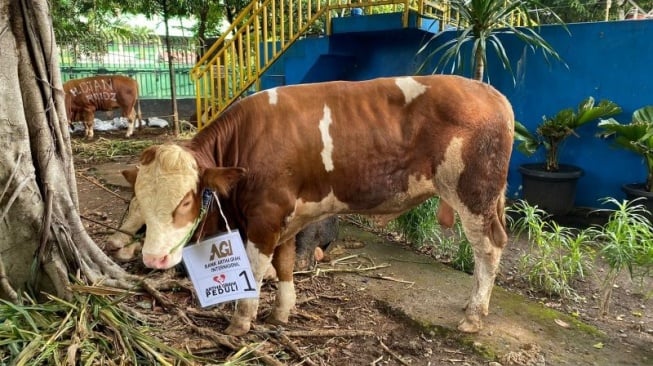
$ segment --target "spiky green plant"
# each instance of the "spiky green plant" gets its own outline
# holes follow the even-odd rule
[[[590,229],[578,230],[562,226],[553,221],[546,220],[548,214],[535,206],[530,205],[525,201],[521,200],[516,202],[508,209],[520,217],[511,222],[511,227],[516,233],[517,239],[525,232],[529,241],[530,251],[520,259],[518,269],[534,290],[541,291],[549,295],[555,295],[565,298],[575,299],[578,295],[572,285],[575,280],[584,278],[585,274],[591,267],[591,260],[594,254],[591,248],[592,238]]]
[[[512,36],[516,37],[532,50],[541,50],[546,60],[550,57],[562,61],[559,55],[554,49],[538,32],[539,19],[538,15],[540,11],[547,11],[555,22],[564,25],[555,12],[536,0],[453,0],[449,3],[453,14],[457,14],[458,23],[456,37],[444,43],[428,54],[422,68],[435,57],[440,58],[433,72],[438,72],[448,66],[452,67],[450,72],[461,71],[465,66],[465,61],[469,59],[473,73],[473,78],[477,80],[483,80],[487,61],[487,48],[494,50],[504,69],[508,70],[515,81],[514,75],[510,61],[502,41],[501,35]],[[439,32],[417,52],[423,53],[428,51],[431,43],[439,39],[444,32]],[[518,18],[522,22],[514,22]],[[468,56],[465,52],[472,52]],[[472,47],[464,47],[468,44]]]
[[[618,276],[626,268],[631,277],[642,276],[650,272],[653,268],[653,227],[650,220],[650,213],[640,201],[639,199],[630,201],[626,200],[621,201],[609,197],[601,200],[603,204],[610,204],[617,208],[600,210],[610,212],[609,221],[603,226],[594,228],[595,238],[598,242],[600,255],[606,262],[610,268],[606,273],[603,281],[599,306],[600,315],[608,314],[611,295]]]

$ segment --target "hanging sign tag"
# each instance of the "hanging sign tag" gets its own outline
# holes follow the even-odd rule
[[[241,238],[237,229],[204,240],[196,244],[185,247],[182,253],[184,263],[194,287],[201,306],[206,307],[220,303],[245,298],[258,298],[257,284],[252,272],[250,264]]]

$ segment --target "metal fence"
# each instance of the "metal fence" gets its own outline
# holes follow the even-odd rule
[[[171,51],[167,52],[164,38],[152,38],[132,40],[111,39],[97,42],[95,47],[81,46],[73,40],[60,40],[59,45],[59,60],[63,81],[104,74],[120,74],[129,76],[137,80],[140,88],[139,92],[141,99],[163,99],[170,98],[171,94],[168,60],[172,58],[175,74],[176,93],[178,98],[195,98],[195,86],[190,77],[190,71],[197,59],[195,42],[187,38],[171,37]]]

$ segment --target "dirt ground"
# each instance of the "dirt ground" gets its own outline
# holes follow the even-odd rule
[[[353,287],[344,285],[334,273],[315,271],[295,275],[298,297],[297,308],[288,326],[281,328],[265,325],[262,321],[272,305],[273,281],[264,285],[258,319],[252,332],[240,340],[257,349],[259,355],[268,355],[282,364],[295,365],[508,365],[552,365],[533,348],[531,356],[510,360],[481,352],[463,335],[448,333],[444,334],[424,328],[402,315],[392,311],[392,307]],[[597,316],[598,290],[601,284],[597,277],[605,270],[598,262],[594,273],[576,287],[582,299],[578,301],[560,301],[529,291],[523,279],[515,277],[515,270],[518,260],[529,247],[522,241],[512,242],[505,251],[497,285],[539,301],[547,306],[575,316],[604,332],[610,340],[623,344],[626,354],[631,346],[653,351],[653,279],[649,277],[642,283],[633,283],[627,276],[623,276],[614,290],[610,315],[602,319]],[[131,196],[131,191],[124,187],[108,184],[98,179],[96,166],[101,163],[112,162],[123,164],[136,164],[138,152],[128,156],[76,154],[75,161],[80,205],[86,228],[99,245],[103,246],[112,228],[118,227],[127,207],[127,201]],[[219,365],[237,350],[217,346],[204,335],[183,323],[176,314],[148,295],[142,294],[130,299],[141,312],[155,315],[161,329],[160,336],[168,342],[215,360]],[[138,261],[122,264],[129,272],[154,276],[169,276],[181,280],[182,291],[164,292],[165,296],[188,315],[195,325],[218,332],[226,328],[232,305],[225,305],[209,311],[198,309],[189,284],[180,268],[161,273],[153,274]],[[136,133],[136,140],[154,140],[159,142],[173,139],[166,129],[147,129]],[[96,141],[86,143],[79,134],[73,136],[75,146],[100,143],[101,139],[124,140],[123,132],[96,132]],[[426,248],[421,254],[428,256],[433,254]],[[629,362],[625,354],[623,364],[637,364]],[[317,268],[327,268],[327,263]]]

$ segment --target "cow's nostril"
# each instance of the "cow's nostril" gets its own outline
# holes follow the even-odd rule
[[[166,269],[169,267],[169,263],[170,259],[169,255],[159,256],[147,255],[143,255],[143,262],[146,267],[156,269]]]
[[[164,269],[169,267],[167,265],[169,260],[169,255],[165,255],[159,259],[159,267],[157,268]]]

